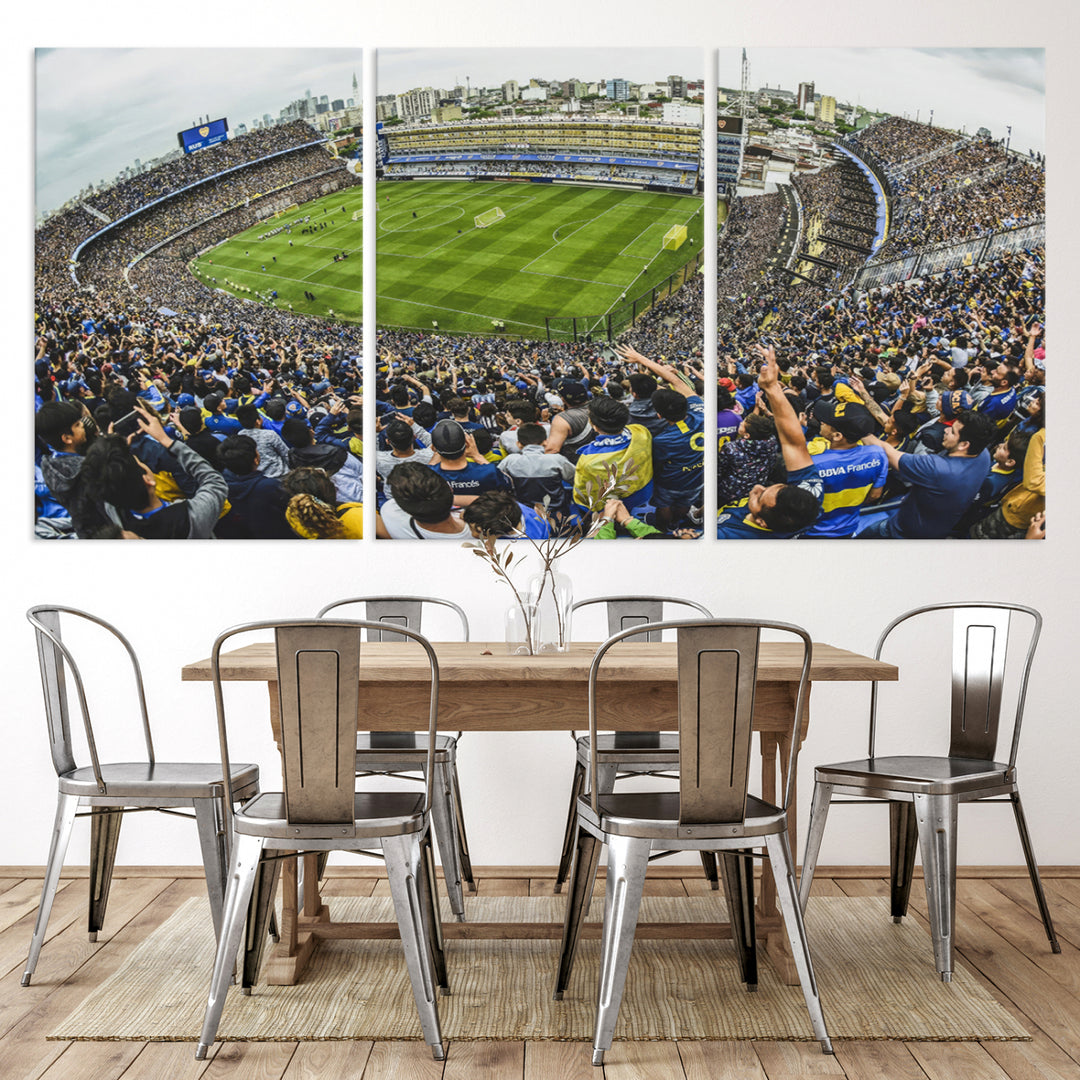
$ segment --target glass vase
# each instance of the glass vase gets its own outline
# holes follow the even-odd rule
[[[560,652],[569,650],[571,639],[571,622],[573,599],[572,581],[567,575],[554,569],[534,576],[529,582],[528,593],[529,602],[537,607],[538,625],[535,637],[538,652]]]
[[[536,604],[529,603],[519,604],[515,602],[506,609],[504,616],[505,639],[508,653],[513,654],[533,655],[538,651],[536,637],[539,622]]]

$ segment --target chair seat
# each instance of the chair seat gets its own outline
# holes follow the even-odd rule
[[[99,791],[93,768],[89,766],[78,768],[59,777],[59,789],[62,793],[84,797],[105,796],[112,798],[149,799],[160,805],[166,805],[162,800],[175,799],[207,798],[217,794],[211,789],[222,784],[222,766],[220,762],[201,763],[147,762],[103,763],[100,771],[107,790],[103,793]],[[257,787],[259,776],[258,765],[237,763],[230,768],[235,793],[242,797],[247,794],[243,789]]]
[[[679,791],[657,792],[620,792],[598,796],[599,817],[593,812],[587,795],[578,799],[578,818],[608,834],[662,839],[674,844],[681,840],[722,840],[778,832],[786,827],[786,815],[782,810],[751,795],[747,795],[745,819],[741,822],[688,825],[679,823]]]
[[[411,765],[415,760],[415,768],[420,769],[424,767],[428,745],[427,733],[395,732],[359,732],[356,742],[359,769],[370,769],[377,766],[392,767],[404,762]],[[440,764],[447,763],[456,753],[457,737],[446,735],[435,735],[435,761]]]
[[[292,841],[302,846],[306,839],[329,839],[340,842],[344,836],[354,835],[359,838],[375,838],[421,831],[424,826],[424,795],[407,792],[358,792],[354,798],[354,823],[308,825],[291,823],[286,819],[284,794],[277,792],[264,793],[251,800],[236,811],[234,819],[237,832]]]
[[[923,794],[954,794],[990,787],[1010,786],[1008,765],[983,759],[923,756],[892,756],[858,760],[818,766],[815,771],[816,782],[869,790],[884,789]]]
[[[632,766],[635,759],[678,766],[679,740],[677,733],[655,732],[618,732],[620,733],[598,735],[596,748],[598,764],[625,764]],[[578,759],[587,765],[590,740],[588,736],[582,736],[577,739]]]

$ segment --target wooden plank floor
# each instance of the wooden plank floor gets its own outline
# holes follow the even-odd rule
[[[995,998],[1017,1017],[1033,1037],[1032,1043],[964,1043],[836,1042],[836,1057],[823,1056],[815,1044],[774,1042],[615,1042],[603,1069],[593,1069],[587,1043],[517,1042],[449,1042],[446,1063],[434,1063],[422,1042],[377,1042],[216,1044],[208,1062],[194,1062],[193,1044],[50,1042],[44,1036],[79,1003],[97,982],[113,972],[143,937],[204,886],[191,868],[118,868],[113,883],[106,928],[92,945],[85,934],[86,883],[78,869],[65,876],[56,898],[47,941],[31,988],[19,986],[41,883],[40,869],[0,867],[0,1075],[5,1080],[386,1080],[455,1080],[477,1076],[498,1080],[782,1080],[813,1076],[872,1080],[1080,1080],[1080,872],[1075,867],[1043,871],[1063,953],[1051,955],[1023,869],[962,869],[958,883],[957,948]],[[479,895],[552,895],[553,870],[542,867],[497,867],[477,870]],[[887,895],[887,880],[881,868],[820,868],[813,889],[821,895]],[[704,882],[690,867],[652,868],[646,890],[657,895],[699,894]],[[325,888],[329,895],[381,895],[387,887],[374,869],[332,871]],[[925,923],[925,902],[918,882],[912,893],[911,916]]]

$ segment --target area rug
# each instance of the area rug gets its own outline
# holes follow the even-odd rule
[[[931,941],[914,919],[894,925],[883,900],[872,898],[814,898],[806,922],[827,1026],[833,1039],[958,1041],[1025,1040],[1028,1034],[960,962],[951,984],[942,983],[933,968]],[[813,1040],[801,988],[781,984],[762,951],[757,994],[744,991],[731,941],[639,939],[635,944],[615,1038],[629,1040]],[[418,1039],[420,1030],[399,940],[321,941],[302,983],[292,987],[257,985],[248,997],[230,988],[218,1036],[225,1041],[391,1039]],[[559,940],[455,940],[445,943],[451,995],[437,999],[444,1035],[447,1039],[592,1040],[600,941],[582,940],[571,983],[563,1002],[552,1001]],[[191,899],[135,949],[126,962],[48,1036],[51,1040],[195,1041],[200,1031],[213,959],[213,939],[205,900]],[[469,921],[562,922],[564,897],[468,898]],[[707,921],[727,918],[720,895],[688,898],[645,897],[641,921]],[[390,898],[332,898],[329,902],[335,920],[394,921]],[[601,901],[595,901],[591,915],[599,920]]]

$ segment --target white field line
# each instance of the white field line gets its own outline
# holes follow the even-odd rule
[[[378,257],[397,257],[424,260],[447,245],[457,240],[459,236],[455,235],[420,254],[411,254],[395,252],[379,252]],[[534,196],[511,196],[516,200],[524,200],[525,205],[536,200]],[[387,236],[403,230],[386,230]],[[466,236],[470,233],[463,230],[460,234],[460,238]],[[404,230],[405,232],[424,231],[421,229],[414,230]],[[514,211],[521,207],[513,207]],[[465,214],[464,209],[461,216]],[[475,225],[471,231],[475,230]],[[506,217],[511,216],[507,213]],[[458,218],[452,220],[461,220]]]
[[[641,259],[649,259],[653,256],[626,255],[627,249],[631,247],[643,236],[647,233],[657,228],[666,229],[673,227],[662,223],[652,223],[643,229],[630,241],[625,246],[617,255],[621,257]]]
[[[624,290],[629,286],[619,283],[608,282],[595,279],[582,279],[565,275],[553,274],[537,271],[521,270],[516,272],[537,276],[541,276],[554,279],[572,281],[590,285],[599,285]]]
[[[258,277],[265,277],[274,282],[286,281],[298,284],[309,284],[315,279],[310,275],[301,278],[280,274],[272,274],[268,271],[264,272],[252,270],[245,267],[227,266],[224,264],[214,263],[215,268],[220,266],[230,270]],[[362,289],[355,289],[327,282],[315,282],[321,289],[329,289],[358,295],[362,295]],[[208,287],[215,287],[213,283],[206,280],[211,274],[198,279]],[[218,286],[229,292],[233,291],[220,282]]]
[[[549,248],[531,260],[522,267],[520,272],[525,272],[533,263],[542,259],[557,247],[561,241],[557,241]],[[597,222],[601,218],[615,209],[621,204],[615,204],[588,220],[585,224],[581,226],[582,229]],[[581,230],[574,230],[576,232]]]
[[[468,195],[452,196],[448,195],[449,203],[439,205],[447,206],[456,206],[460,203],[479,198],[488,198],[493,193],[491,189],[500,185],[485,185],[484,189],[473,190]],[[419,190],[411,195],[407,195],[397,204],[389,212],[402,208],[407,209],[410,202],[430,193],[430,187],[427,191]],[[514,194],[505,196],[509,200],[520,200],[533,201],[536,197]],[[387,228],[380,223],[378,227],[380,232],[390,235],[396,232],[402,231],[401,229]],[[383,213],[387,212],[384,204],[380,204]],[[463,208],[462,215],[466,212]]]
[[[397,227],[392,227],[380,222],[378,227],[380,232],[387,236],[391,236],[402,232],[407,233],[425,231],[425,229],[438,226],[425,226],[419,223],[413,228],[405,228],[412,219],[407,218],[404,225]],[[444,223],[448,225],[465,216],[465,210],[455,202],[444,204],[435,204],[433,210],[454,209],[459,210],[458,217],[449,219]],[[418,222],[422,222],[425,218],[418,218]]]
[[[603,323],[604,316],[611,312],[621,301],[623,297],[621,297],[613,302],[593,326],[587,332],[591,334],[595,329]],[[625,287],[624,293],[633,288],[636,281],[645,274],[645,268],[642,269],[630,284]],[[681,224],[688,224],[704,207],[700,206],[696,210],[689,214]],[[662,248],[657,251],[658,255],[662,250]]]
[[[621,202],[615,204],[584,223],[570,235],[575,235],[582,229],[593,224],[612,210],[632,208],[635,213],[670,213],[671,207],[657,207],[635,206],[626,202]],[[522,268],[523,273],[534,262],[543,258],[557,247],[565,239],[569,239],[569,236],[555,241],[552,246],[537,256]],[[639,256],[627,256],[637,258]]]
[[[591,223],[592,218],[583,221],[573,230],[562,237],[555,235],[565,226],[561,225],[552,232],[552,240],[555,245],[558,245],[571,237],[582,228]],[[565,223],[565,225],[575,224],[578,219],[571,219],[571,221]]]
[[[443,311],[470,316],[483,319],[490,320],[492,317],[483,313],[452,308],[442,305],[438,305],[427,302],[402,299],[390,296],[386,294],[376,293],[377,299],[382,299],[397,303],[406,304],[426,308],[433,311]],[[539,324],[535,324],[518,320],[504,320],[508,323],[538,329],[547,329]]]

